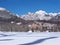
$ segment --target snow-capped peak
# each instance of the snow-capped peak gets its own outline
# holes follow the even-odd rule
[[[21,17],[17,14],[16,15],[17,17]]]
[[[55,16],[59,13],[49,13],[50,16]]]
[[[60,12],[58,13],[47,13],[46,11],[40,10],[33,13],[29,12],[27,12],[29,13],[24,16],[21,17],[25,20],[49,20],[59,14],[60,16]]]
[[[47,11],[40,10],[35,12],[37,14],[43,15],[48,13],[45,12]]]
[[[0,7],[1,12],[2,11],[5,11],[7,9]]]

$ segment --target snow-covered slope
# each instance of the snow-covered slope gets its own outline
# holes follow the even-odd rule
[[[50,20],[54,21],[59,21],[60,23],[60,14],[58,14]]]
[[[13,22],[11,21],[16,22],[20,22],[25,21],[21,18],[19,18],[21,17],[17,14],[12,13],[6,9],[1,7],[0,8],[0,23],[1,21],[6,22]]]
[[[2,18],[9,19],[16,16],[16,14],[11,13],[11,12],[4,8],[0,8],[0,17]]]
[[[33,33],[23,32],[0,32],[0,45],[60,45],[60,32],[49,32],[51,33],[47,32],[33,32],[35,33],[31,32]]]

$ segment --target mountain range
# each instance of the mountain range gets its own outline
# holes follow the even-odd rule
[[[48,20],[52,20],[53,19],[53,20],[56,19],[56,17],[59,18],[60,15],[60,13],[47,13],[48,12],[42,11],[42,10],[37,11],[35,13],[28,12],[28,14],[24,15],[21,18],[25,19],[25,20],[47,20],[48,21]],[[53,18],[55,18],[53,19]],[[58,17],[57,16],[58,16]]]
[[[41,22],[41,24],[46,23],[50,23],[48,24],[52,23],[50,24],[54,23],[52,24],[57,23],[59,26],[60,20],[60,13],[48,13],[44,11],[40,10],[35,12],[35,13],[28,12],[27,14],[20,16],[17,14],[12,13],[6,9],[4,8],[0,8],[0,31],[22,31],[20,32],[24,31],[25,31],[25,32],[29,30],[28,24],[29,25],[33,25],[33,26],[37,24],[38,25],[40,25]]]
[[[20,22],[24,23],[28,23],[28,20],[32,21],[31,20],[33,21],[34,19],[35,21],[38,20],[43,20],[50,21],[48,20],[52,21],[50,20],[55,21],[60,21],[60,13],[48,13],[42,10],[37,11],[34,13],[28,12],[27,14],[20,16],[16,14],[12,13],[6,9],[4,8],[0,8],[0,22],[15,22],[16,23]]]

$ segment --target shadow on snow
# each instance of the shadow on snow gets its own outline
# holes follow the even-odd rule
[[[14,39],[1,39],[0,41],[9,41]]]
[[[14,34],[9,35],[5,34],[0,34],[0,37],[12,36],[14,36]]]
[[[47,38],[39,39],[33,42],[22,44],[17,44],[20,45],[31,45],[41,43],[46,40],[57,38],[58,37],[51,37]]]

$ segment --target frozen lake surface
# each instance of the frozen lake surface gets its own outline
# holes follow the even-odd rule
[[[0,45],[60,45],[60,32],[34,32],[28,33],[30,32],[0,32]]]

